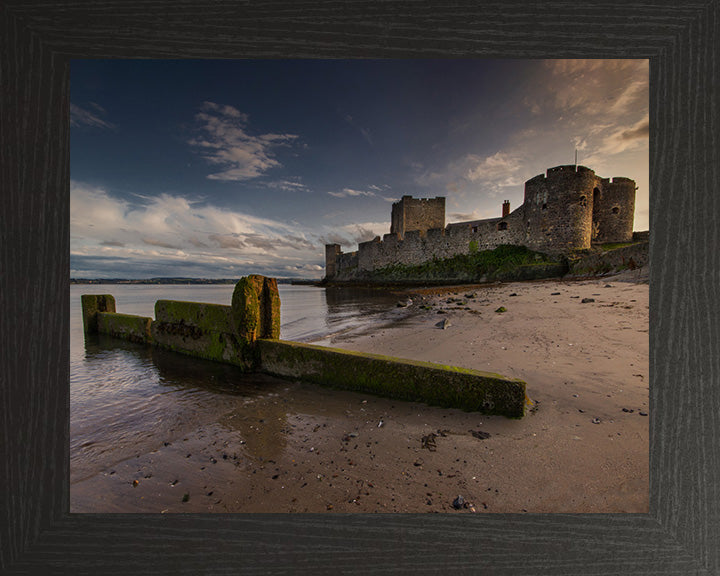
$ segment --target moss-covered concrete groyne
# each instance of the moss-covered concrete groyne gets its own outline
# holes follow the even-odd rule
[[[116,313],[113,295],[82,295],[82,302],[85,334],[100,333],[210,360],[232,364],[248,371],[256,371],[333,387],[367,392],[389,397],[512,417],[522,417],[526,406],[526,385],[523,381],[473,370],[279,340],[280,330],[280,300],[276,280],[252,274],[236,283],[231,306],[166,300],[156,301],[155,319]]]
[[[379,355],[278,340],[258,340],[263,372],[283,377],[300,379],[318,384],[364,392],[405,400],[424,402],[428,404],[513,417],[523,417],[525,401],[525,382],[490,373],[421,361],[408,360]]]

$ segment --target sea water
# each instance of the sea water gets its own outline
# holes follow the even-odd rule
[[[268,376],[243,374],[236,367],[198,359],[101,335],[83,335],[81,294],[111,294],[116,298],[116,312],[154,317],[154,303],[160,299],[203,302],[230,305],[234,285],[201,285],[77,284],[71,286],[70,391],[71,483],[93,476],[112,462],[118,462],[155,448],[159,439],[175,437],[217,418],[217,414],[231,405],[239,410],[269,396],[281,394],[286,382]],[[374,329],[407,313],[396,306],[399,296],[384,290],[336,288],[281,284],[281,339],[326,345],[334,338]]]

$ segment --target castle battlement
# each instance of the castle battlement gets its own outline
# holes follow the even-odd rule
[[[537,251],[554,254],[590,248],[592,244],[632,241],[636,182],[626,177],[603,178],[584,165],[563,165],[551,168],[525,182],[525,195],[523,204],[510,213],[509,202],[503,201],[501,217],[445,225],[445,197],[417,198],[406,195],[392,205],[390,233],[359,244],[357,252],[343,254],[337,244],[326,245],[326,279],[348,279],[354,274],[361,274],[396,264],[418,265],[436,258],[447,258],[477,250],[493,249],[502,244],[523,245]]]

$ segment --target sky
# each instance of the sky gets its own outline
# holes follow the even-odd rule
[[[424,198],[446,196],[446,223],[501,216],[502,201],[508,199],[513,210],[523,203],[524,182],[552,167],[577,161],[603,177],[627,176],[637,182],[634,230],[649,229],[649,69],[647,60],[75,60],[71,61],[71,278],[149,278],[160,277],[235,278],[254,273],[285,278],[321,278],[324,274],[324,244],[339,243],[345,252],[357,249],[358,243],[389,233],[391,204],[405,195]]]

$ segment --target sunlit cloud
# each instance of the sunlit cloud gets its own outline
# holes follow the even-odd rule
[[[474,182],[480,180],[507,181],[511,174],[517,172],[520,167],[520,163],[518,158],[503,152],[498,152],[490,156],[482,158],[472,154],[467,156],[464,160],[468,165],[466,177],[469,181]]]
[[[71,257],[73,269],[83,268],[77,262],[91,262],[93,258],[110,258],[119,266],[125,266],[127,276],[134,277],[154,261],[158,270],[180,263],[202,262],[206,268],[212,265],[229,273],[233,265],[245,273],[251,264],[256,271],[267,270],[284,271],[288,266],[292,267],[322,259],[323,249],[317,234],[312,230],[304,230],[290,224],[217,207],[166,194],[146,196],[143,204],[131,204],[126,200],[116,198],[103,189],[71,181]],[[144,267],[136,269],[122,262],[145,262]],[[310,269],[296,268],[307,273]]]
[[[638,105],[648,107],[649,79],[649,60],[624,60],[620,59],[602,60],[577,60],[545,60],[544,65],[549,74],[548,80],[537,94],[526,99],[526,103],[534,114],[555,110],[564,115],[602,117],[613,120],[618,119],[629,113],[634,113]]]
[[[248,132],[248,116],[231,106],[218,104],[211,102],[204,102],[195,118],[198,126],[199,135],[188,142],[194,147],[209,164],[219,166],[221,171],[208,174],[207,179],[225,181],[240,181],[252,179],[261,176],[271,169],[280,167],[281,164],[275,155],[275,148],[289,145],[299,137],[297,135],[272,133],[253,135]]]
[[[383,190],[387,190],[387,186],[383,188],[376,185],[370,185],[368,190],[361,190],[349,188],[344,188],[339,191],[328,191],[328,194],[337,198],[362,197],[376,197],[388,202],[394,202],[398,200],[396,197],[385,196],[381,193]]]
[[[589,149],[590,154],[584,160],[587,164],[596,165],[600,167],[604,166],[612,162],[612,158],[624,153],[637,150],[647,150],[649,147],[649,135],[650,129],[649,116],[645,116],[634,124],[628,127],[618,127],[608,133],[600,140],[596,146]]]
[[[357,190],[349,188],[345,188],[340,191],[329,191],[328,194],[335,197],[341,198],[352,197],[365,196],[372,197],[376,195],[375,192],[371,191]]]
[[[353,223],[334,227],[328,230],[319,237],[319,241],[323,244],[340,244],[343,248],[350,249],[355,249],[358,243],[364,242],[372,240],[376,237],[381,237],[385,234],[389,233],[390,224],[389,217],[387,222],[373,222]]]

